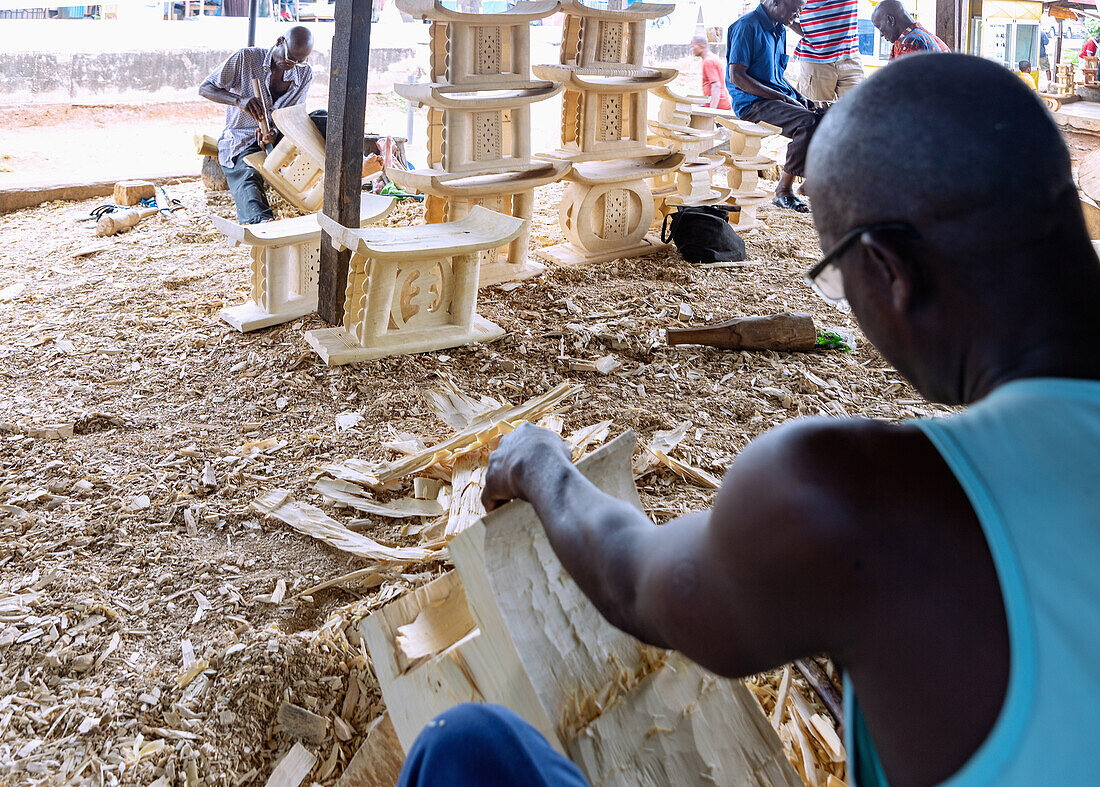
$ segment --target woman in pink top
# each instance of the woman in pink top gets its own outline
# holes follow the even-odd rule
[[[725,84],[723,63],[709,48],[707,40],[701,36],[694,36],[691,42],[692,53],[702,59],[702,80],[703,94],[709,99],[708,106],[714,108],[731,110],[731,99]]]

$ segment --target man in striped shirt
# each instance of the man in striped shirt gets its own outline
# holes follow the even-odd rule
[[[808,0],[796,22],[789,26],[802,36],[796,47],[794,57],[799,64],[797,87],[802,95],[814,102],[833,102],[865,78],[858,48],[857,24],[858,0]]]

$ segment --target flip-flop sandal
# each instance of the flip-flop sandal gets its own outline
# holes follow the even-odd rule
[[[806,202],[793,195],[782,195],[772,200],[773,204],[779,207],[793,210],[802,213],[809,213],[810,209]]]

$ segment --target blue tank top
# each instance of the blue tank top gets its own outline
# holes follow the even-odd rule
[[[1007,383],[957,416],[913,421],[934,444],[968,496],[983,529],[1000,582],[1009,630],[1010,673],[1003,707],[988,737],[963,767],[944,783],[953,787],[984,785],[1083,785],[1100,783],[1094,750],[1100,741],[1100,381],[1035,378]],[[850,682],[845,678],[845,715],[850,783],[866,787],[888,784]]]

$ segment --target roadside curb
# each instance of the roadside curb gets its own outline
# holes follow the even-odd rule
[[[98,197],[112,195],[116,180],[112,180],[88,183],[66,184],[43,186],[38,185],[0,190],[0,215],[58,200],[76,201]],[[142,178],[159,185],[200,179],[199,172],[190,171],[186,172]]]

